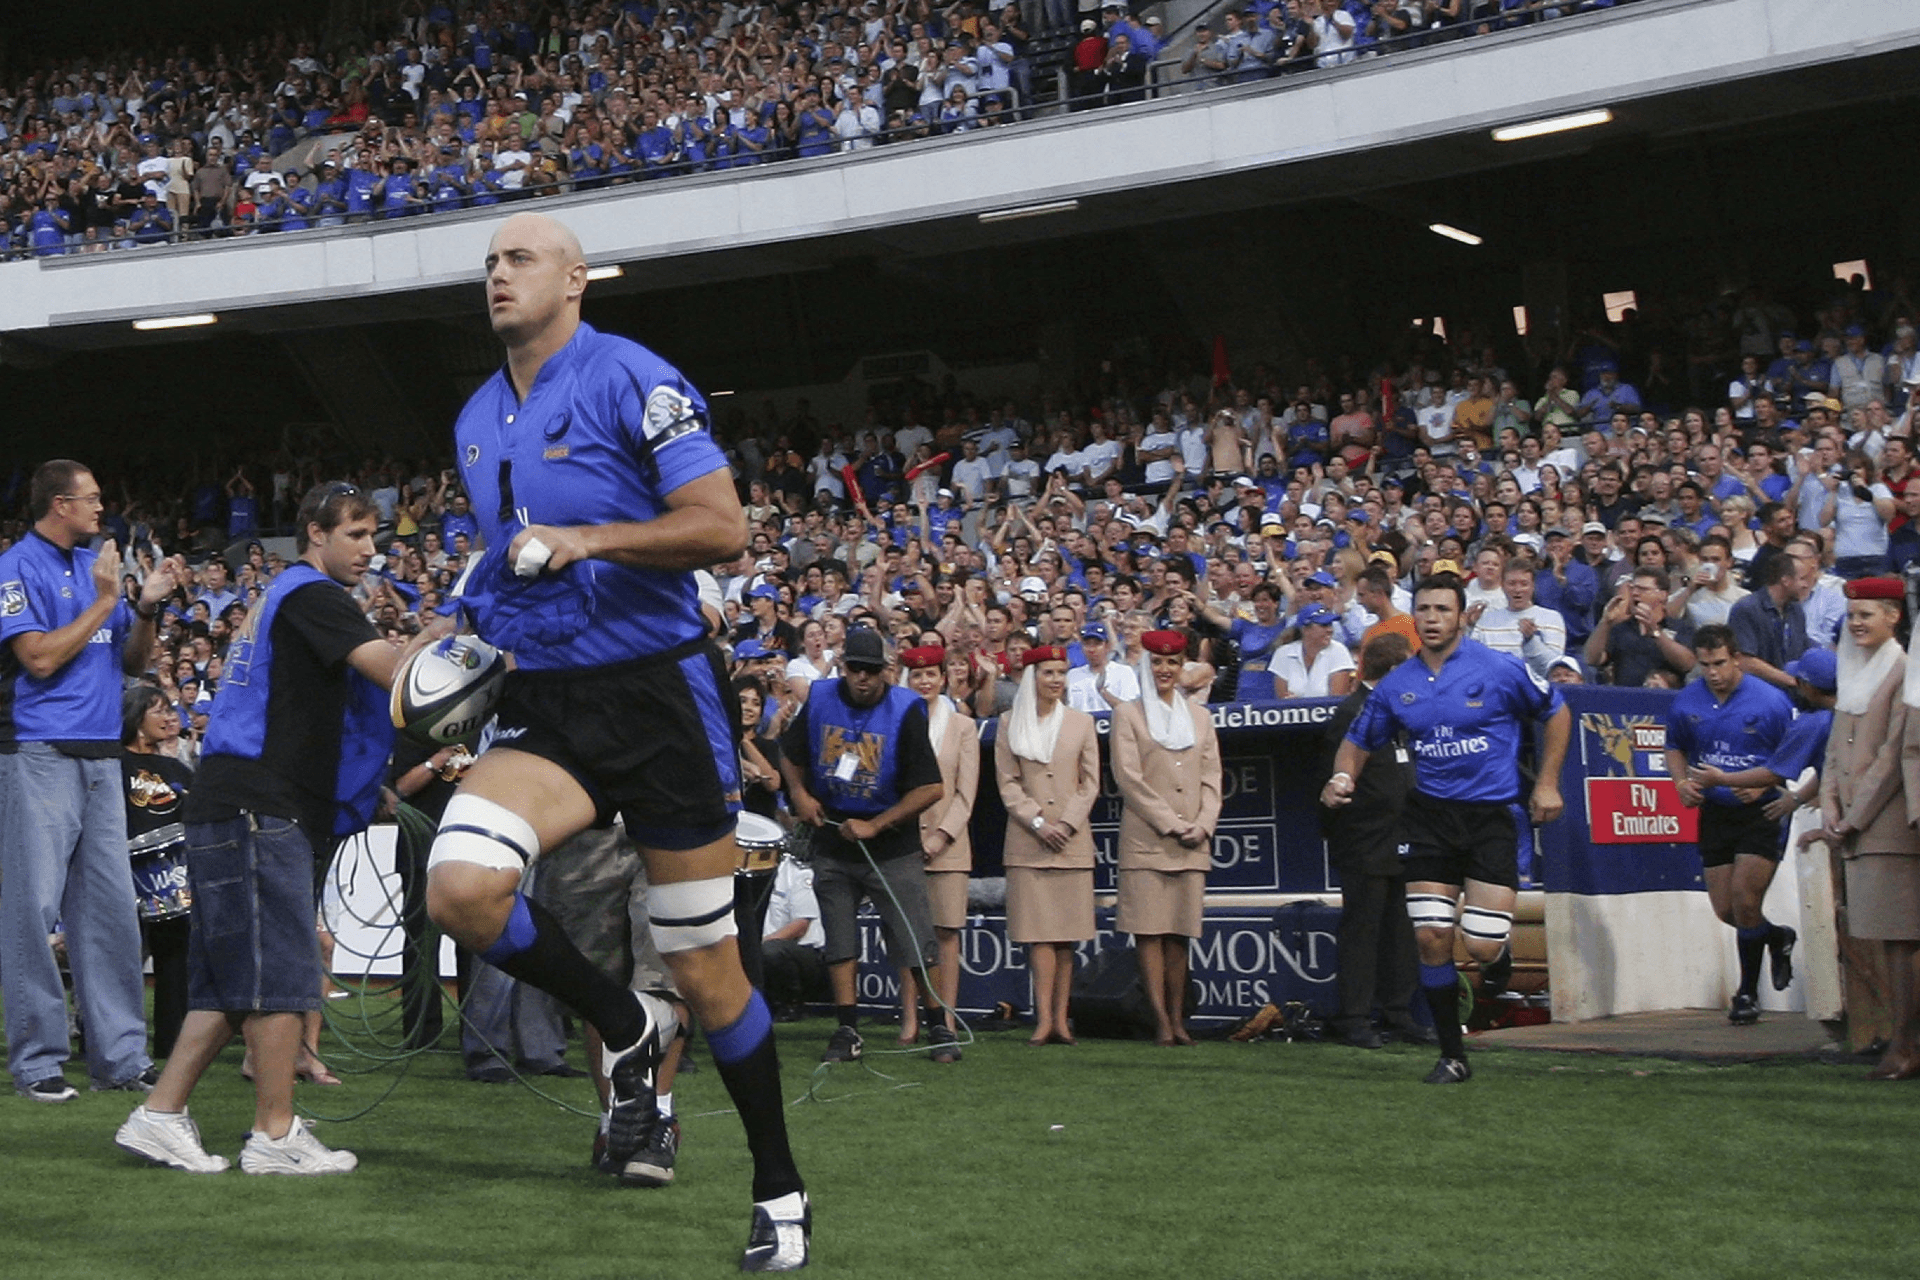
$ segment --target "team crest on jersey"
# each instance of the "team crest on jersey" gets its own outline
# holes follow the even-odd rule
[[[1416,699],[1416,694],[1410,692],[1403,692],[1400,697],[1403,704],[1411,705]]]
[[[28,600],[22,583],[19,579],[0,584],[0,616],[11,617],[19,615],[26,609]]]
[[[702,424],[689,397],[672,388],[663,386],[654,389],[647,398],[645,409],[645,436],[656,447],[701,429]]]
[[[570,430],[572,421],[570,412],[563,412],[557,425],[543,429],[543,437],[547,442],[552,443],[561,440]]]
[[[469,467],[476,465],[480,458],[480,450],[478,444],[471,444],[466,448],[465,455],[465,464]]]

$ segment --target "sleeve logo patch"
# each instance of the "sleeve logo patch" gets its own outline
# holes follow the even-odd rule
[[[0,616],[9,617],[17,616],[26,610],[28,600],[22,583],[19,579],[0,584]]]
[[[657,447],[699,429],[703,426],[689,397],[672,388],[662,386],[654,389],[648,396],[645,407],[645,437]]]

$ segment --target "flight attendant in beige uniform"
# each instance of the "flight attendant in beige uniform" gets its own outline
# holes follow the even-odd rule
[[[1091,716],[1063,703],[1068,661],[1065,649],[1048,644],[1026,650],[1021,683],[1012,709],[1001,717],[995,747],[998,788],[1008,814],[1003,854],[1007,872],[1007,924],[1009,941],[1027,944],[1035,998],[1036,1031],[1028,1044],[1075,1043],[1069,1028],[1069,1001],[1075,944],[1095,936],[1093,881],[1095,849],[1089,828],[1089,814],[1099,792],[1100,774],[1095,724]]]
[[[902,650],[900,657],[908,687],[927,702],[930,737],[938,760],[943,787],[941,800],[920,814],[919,821],[930,911],[940,949],[936,992],[950,1030],[954,1028],[952,1011],[958,997],[959,936],[965,922],[972,855],[969,824],[979,781],[979,748],[977,723],[946,695],[947,650],[929,645]],[[901,970],[903,1044],[917,1040],[917,981],[911,968]]]
[[[1855,938],[1880,941],[1884,950],[1893,1028],[1886,1051],[1869,1078],[1895,1080],[1920,1075],[1920,1044],[1916,1044],[1916,953],[1920,945],[1920,844],[1911,825],[1913,787],[1920,784],[1920,715],[1910,708],[1920,697],[1920,681],[1909,675],[1911,665],[1895,634],[1901,618],[1904,581],[1891,576],[1856,580],[1846,585],[1847,619],[1838,641],[1838,684],[1827,753],[1820,775],[1822,826],[1843,859],[1848,931]]]
[[[1118,904],[1115,927],[1133,936],[1143,981],[1157,1022],[1157,1045],[1193,1044],[1185,1026],[1189,939],[1200,936],[1206,871],[1222,802],[1222,767],[1214,725],[1204,705],[1190,702],[1178,688],[1185,657],[1185,636],[1174,631],[1152,631],[1142,635],[1141,699],[1116,705],[1111,724],[1112,769],[1124,803],[1118,842]]]

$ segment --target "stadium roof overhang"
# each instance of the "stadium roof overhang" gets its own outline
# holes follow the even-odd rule
[[[1346,197],[1391,210],[1398,189],[1574,159],[1711,145],[1713,136],[1795,118],[1833,116],[1913,97],[1920,72],[1920,6],[1901,0],[1809,7],[1795,0],[1652,0],[1607,14],[1320,73],[865,153],[544,200],[528,206],[566,218],[596,263],[623,263],[625,276],[593,286],[600,291],[642,292],[827,270],[850,260],[906,260],[1042,242]],[[178,312],[217,312],[223,329],[264,333],[477,314],[479,264],[500,210],[477,210],[367,226],[0,266],[0,353],[11,357],[182,340],[205,330],[134,333],[131,320]],[[1611,124],[1508,144],[1492,140],[1492,127],[1594,106],[1611,108]],[[979,215],[1055,202],[1071,206],[1042,216],[984,222]],[[1835,151],[1801,163],[1832,168]],[[1519,205],[1512,218],[1540,217],[1541,209]]]

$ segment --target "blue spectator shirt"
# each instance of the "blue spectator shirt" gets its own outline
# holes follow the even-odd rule
[[[1535,680],[1521,660],[1463,637],[1436,675],[1418,653],[1381,679],[1347,733],[1347,740],[1372,753],[1387,744],[1398,731],[1405,731],[1416,766],[1416,789],[1430,798],[1469,803],[1513,803],[1522,793],[1519,764],[1523,720],[1546,721],[1565,706],[1557,686]]]
[[[727,467],[726,458],[709,433],[706,403],[677,370],[645,348],[582,323],[567,344],[543,365],[525,402],[520,401],[504,367],[473,394],[455,426],[456,450],[463,480],[489,547],[488,559],[502,562],[515,535],[532,524],[572,525],[651,520],[667,511],[667,498],[686,484]],[[481,636],[500,644],[512,638],[502,628],[527,622],[526,612],[579,619],[580,626],[534,624],[534,640],[506,644],[528,670],[580,669],[630,661],[696,642],[706,634],[692,574],[587,560],[523,583],[501,562],[489,578],[483,564],[474,579],[500,588],[474,608]]]
[[[1806,616],[1802,602],[1790,599],[1783,609],[1776,606],[1767,589],[1758,589],[1738,601],[1730,609],[1728,620],[1741,652],[1782,670],[1788,662],[1801,657],[1809,646]]]
[[[1266,627],[1253,620],[1234,618],[1229,633],[1240,649],[1240,665],[1236,680],[1235,697],[1242,701],[1272,701],[1276,696],[1270,664],[1280,636],[1290,624],[1283,618]]]
[[[1774,754],[1765,764],[1769,770],[1790,783],[1798,778],[1809,765],[1818,768],[1823,763],[1832,726],[1833,714],[1830,710],[1807,711],[1802,709],[1796,715]]]
[[[348,214],[366,214],[371,212],[374,192],[380,187],[382,180],[379,174],[359,168],[349,169],[346,175],[346,201]]]
[[[1731,774],[1769,764],[1778,757],[1793,720],[1793,706],[1786,694],[1766,681],[1744,674],[1724,703],[1717,700],[1703,679],[1691,682],[1676,695],[1669,714],[1667,744],[1682,753],[1690,764],[1711,765]],[[1725,807],[1741,805],[1730,787],[1712,787],[1705,791],[1706,802]]]
[[[0,557],[0,673],[0,750],[11,751],[13,743],[24,741],[89,744],[84,750],[97,750],[104,744],[106,755],[118,754],[123,647],[134,621],[132,609],[122,600],[74,658],[44,680],[29,675],[13,653],[13,639],[27,633],[55,631],[77,620],[99,594],[91,575],[97,553],[83,546],[67,552],[36,531],[30,531]]]

